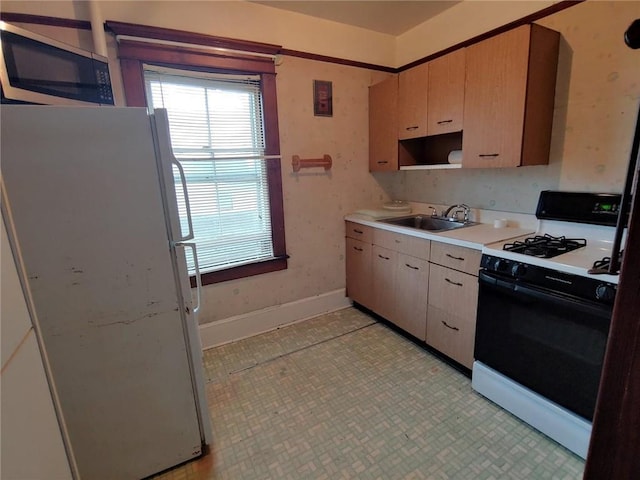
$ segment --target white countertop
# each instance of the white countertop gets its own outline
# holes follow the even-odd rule
[[[345,220],[381,229],[441,242],[479,250],[485,245],[529,234],[535,232],[535,228],[506,227],[502,228],[494,228],[492,224],[487,224],[481,223],[471,226],[440,232],[430,232],[409,227],[405,227],[388,224],[367,215],[356,214],[345,215]],[[389,218],[396,216],[391,212]]]

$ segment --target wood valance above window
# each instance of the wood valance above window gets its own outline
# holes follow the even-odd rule
[[[152,26],[127,23],[107,20],[104,27],[109,31],[113,32],[117,36],[126,36],[160,40],[218,48],[248,52],[276,55],[281,52],[282,46],[278,45],[220,37],[185,31]]]

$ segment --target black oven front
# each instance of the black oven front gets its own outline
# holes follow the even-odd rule
[[[496,371],[544,397],[590,421],[593,417],[615,293],[615,286],[592,279],[493,257],[483,254],[481,271],[479,275],[479,290],[475,348],[475,359]]]

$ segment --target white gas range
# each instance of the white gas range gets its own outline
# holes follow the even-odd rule
[[[475,390],[533,426],[583,458],[587,453],[593,415],[618,279],[617,275],[592,273],[594,264],[611,255],[617,215],[620,205],[620,195],[546,191],[541,193],[536,215],[539,219],[537,233],[485,246],[482,251],[475,348],[472,385]]]

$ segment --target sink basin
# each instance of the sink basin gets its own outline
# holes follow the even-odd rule
[[[428,231],[442,231],[449,230],[471,226],[477,224],[474,222],[468,222],[453,220],[447,218],[424,215],[412,215],[403,217],[381,220],[381,222],[394,225],[413,228]]]

